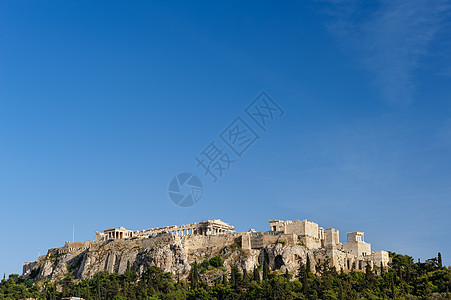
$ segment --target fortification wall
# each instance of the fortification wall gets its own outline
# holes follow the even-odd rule
[[[180,241],[184,246],[187,250],[191,251],[201,249],[221,249],[225,246],[234,243],[241,235],[230,234],[228,235],[211,235],[207,236],[197,235],[193,235],[177,237],[173,237],[175,241]]]

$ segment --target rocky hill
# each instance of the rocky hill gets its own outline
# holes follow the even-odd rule
[[[301,260],[305,262],[308,254],[314,270],[315,258],[319,254],[324,257],[326,249],[309,249],[302,245],[291,245],[280,243],[276,243],[264,246],[260,249],[242,249],[240,243],[241,239],[233,235],[203,236],[174,236],[167,234],[144,239],[111,240],[103,242],[95,241],[68,243],[63,247],[50,249],[46,255],[42,256],[36,262],[24,263],[23,274],[26,278],[32,278],[36,281],[47,279],[53,281],[61,279],[70,271],[77,278],[84,278],[89,277],[101,271],[123,273],[128,267],[141,274],[150,266],[156,266],[167,272],[178,275],[182,278],[186,278],[194,261],[200,263],[206,259],[218,256],[222,257],[224,269],[230,271],[232,265],[236,265],[243,269],[251,271],[266,259],[272,270],[288,271],[293,274],[297,271]],[[222,274],[208,274],[212,277]]]

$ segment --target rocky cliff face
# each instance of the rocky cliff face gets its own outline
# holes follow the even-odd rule
[[[84,278],[89,277],[101,271],[116,272],[120,274],[126,270],[128,266],[140,274],[145,271],[148,266],[156,266],[167,272],[178,274],[182,277],[186,277],[190,270],[190,264],[196,261],[200,263],[205,259],[220,255],[224,261],[224,268],[229,270],[234,264],[250,272],[266,258],[272,270],[288,271],[293,274],[297,271],[300,261],[305,262],[308,254],[314,266],[316,253],[300,245],[291,245],[273,244],[260,249],[241,249],[234,236],[193,236],[175,237],[167,235],[141,240],[113,240],[106,242],[96,242],[92,241],[84,242],[68,243],[63,247],[48,250],[47,255],[40,257],[38,261],[24,264],[24,276],[39,281],[45,279],[55,280],[62,279],[68,272],[72,272],[76,278]]]

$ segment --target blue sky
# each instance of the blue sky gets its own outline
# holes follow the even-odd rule
[[[423,260],[435,256],[441,251],[446,264],[451,264],[450,214],[451,184],[451,42],[449,1],[375,1],[370,4],[359,1],[288,1],[281,3],[262,1],[187,2],[183,1],[64,1],[6,1],[0,3],[0,220],[1,229],[0,272],[21,273],[22,262],[35,260],[38,254],[71,240],[74,224],[76,241],[94,239],[94,231],[116,226],[139,229],[219,218],[231,223],[241,232],[248,229],[269,230],[268,219],[309,219],[323,226],[338,228],[343,242],[348,231],[364,231],[374,250],[382,249],[405,253]],[[266,133],[255,127],[260,138],[214,183],[196,165],[195,159],[211,141],[220,141],[219,134],[238,116],[247,117],[243,109],[264,90],[284,109],[284,115],[271,123]],[[182,172],[195,172],[204,184],[202,199],[193,207],[181,208],[170,202],[167,191],[171,177]]]

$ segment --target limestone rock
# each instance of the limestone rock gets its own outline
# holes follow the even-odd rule
[[[203,260],[218,256],[222,257],[225,269],[230,271],[231,267],[236,265],[241,269],[251,272],[266,259],[271,269],[282,272],[288,271],[292,274],[296,274],[301,261],[305,263],[308,254],[314,272],[315,257],[327,257],[327,250],[309,249],[301,245],[275,243],[267,245],[259,249],[242,249],[239,244],[239,240],[232,235],[214,236],[185,236],[181,237],[166,235],[144,239],[112,240],[104,242],[86,242],[68,243],[63,247],[48,250],[47,255],[40,257],[38,261],[24,264],[24,276],[39,281],[47,278],[52,281],[61,279],[70,271],[75,278],[88,278],[101,271],[115,272],[121,274],[129,267],[140,275],[150,266],[156,266],[165,271],[184,278],[188,276],[191,264],[196,261],[200,264]],[[210,281],[220,277],[222,271],[218,269],[211,272]]]

